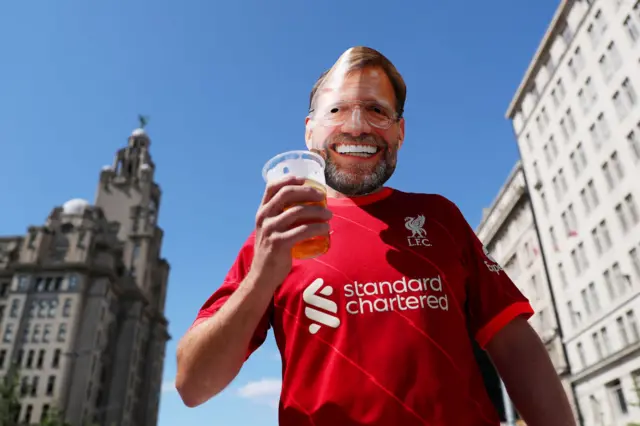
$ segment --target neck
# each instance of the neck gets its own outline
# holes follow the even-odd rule
[[[326,186],[327,192],[327,196],[330,198],[335,198],[339,199],[344,198],[357,198],[363,196],[371,195],[380,192],[383,188],[384,187],[380,187],[370,193],[351,196],[343,194],[328,186]]]

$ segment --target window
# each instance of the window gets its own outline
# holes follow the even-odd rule
[[[31,404],[28,404],[26,408],[24,419],[24,423],[26,424],[30,424],[32,419],[33,407]],[[34,381],[38,378],[37,377],[33,379],[35,380]]]
[[[623,24],[627,34],[631,42],[631,44],[635,44],[640,37],[640,30],[631,16],[627,16]]]
[[[581,141],[576,148],[574,159],[576,160],[571,160],[575,161],[574,170],[577,177],[587,166],[587,156],[584,151],[584,147]]]
[[[608,333],[606,327],[602,327],[600,330],[600,336],[602,341],[603,347],[603,351],[607,357],[611,352],[611,344]]]
[[[604,162],[601,168],[607,184],[607,188],[610,190],[614,189],[617,184],[624,178],[624,170],[619,158],[617,152],[614,151],[611,155],[608,160]]]
[[[636,342],[640,340],[640,330],[639,330],[634,311],[632,310],[631,310],[626,313],[626,318],[627,324],[629,328],[632,342]]]
[[[575,311],[574,310],[572,301],[568,301],[567,304],[567,308],[571,322],[571,323],[574,328],[578,326],[579,322]]]
[[[606,269],[603,273],[603,278],[610,299],[613,300],[617,297],[616,290],[615,291],[613,284],[610,271]]]
[[[60,364],[61,353],[61,349],[55,349],[54,354],[52,361],[51,367],[54,368],[58,368]]]
[[[556,201],[560,201],[562,197],[562,191],[558,181],[557,176],[552,177],[552,184]]]
[[[584,245],[581,241],[578,246],[578,253],[581,266],[583,271],[587,269],[589,266],[588,257],[587,259],[586,252],[584,246]]]
[[[574,50],[574,55],[571,62],[569,67],[572,75],[574,80],[583,68],[584,70],[585,62],[584,57],[580,47],[579,46]]]
[[[614,380],[606,385],[607,390],[609,394],[615,411],[617,415],[626,415],[628,412],[628,406],[621,384],[620,380]]]
[[[576,122],[573,114],[571,108],[569,108],[566,112],[566,121],[569,135],[573,134],[575,132],[576,128]]]
[[[35,343],[39,343],[40,341],[41,326],[40,324],[36,324],[34,327],[33,331],[32,342]]]
[[[17,318],[19,313],[20,307],[20,302],[18,299],[14,299],[11,303],[10,312],[9,316],[12,318]]]
[[[39,382],[39,378],[38,376],[34,376],[32,379],[31,390],[31,395],[32,397],[36,397],[37,395],[38,386]]]
[[[635,248],[634,248],[630,250],[629,254],[632,266],[634,269],[636,275],[640,280],[640,255],[637,249]]]
[[[537,129],[540,134],[541,134],[544,132],[544,128],[542,124],[540,116],[538,115],[535,119]]]
[[[38,354],[37,365],[36,363],[36,368],[41,369],[43,368],[44,359],[45,355],[45,350],[40,350]]]
[[[640,138],[637,133],[633,131],[628,134],[627,139],[628,143],[634,162],[640,161]]]
[[[599,65],[605,81],[609,81],[622,65],[622,59],[620,54],[614,42],[611,42],[607,47],[607,51],[600,57],[599,61]]]
[[[51,324],[46,324],[44,327],[43,337],[43,341],[44,343],[48,343],[50,342],[51,328]]]
[[[578,276],[582,273],[581,265],[578,256],[576,249],[571,250],[571,258],[574,268],[575,271]]]
[[[547,164],[547,166],[550,166],[552,164],[553,158],[548,144],[545,144],[543,147],[544,157],[545,155],[545,160]]]
[[[627,286],[631,287],[630,286],[630,281],[628,281],[626,276],[622,272],[618,263],[617,262],[612,265],[612,273],[615,284],[617,287],[619,294],[624,294],[627,290]]]
[[[20,395],[21,397],[25,397],[28,393],[29,389],[29,377],[25,376],[21,376],[20,391]]]
[[[51,300],[49,303],[48,317],[51,318],[55,318],[57,311],[58,301],[56,300]]]
[[[551,96],[553,101],[554,106],[559,106],[560,102],[560,97],[559,99],[558,94],[554,88],[551,92]]]
[[[610,128],[606,119],[604,113],[600,113],[597,118],[596,122],[591,125],[589,129],[591,139],[596,149],[599,149],[605,141],[609,138],[611,133]]]
[[[46,389],[46,395],[49,396],[53,396],[55,385],[56,377],[52,375],[50,376],[49,376]]]
[[[35,355],[35,351],[33,350],[29,350],[27,356],[26,364],[26,368],[30,369],[33,367],[33,363]]]
[[[577,217],[574,210],[573,205],[574,204],[569,204],[567,209],[568,213],[569,222],[570,226],[574,231],[578,229],[578,224]]]
[[[569,156],[574,176],[574,177],[578,177],[581,171],[581,169],[580,165],[577,160],[575,152],[571,152]]]
[[[560,100],[563,100],[566,94],[566,90],[564,85],[562,79],[558,79],[556,84],[557,88],[557,93]]]
[[[617,317],[616,322],[622,345],[623,348],[629,346],[630,342],[625,323],[623,317]]]
[[[553,159],[557,158],[557,157],[559,153],[558,148],[553,135],[551,135],[549,139],[549,145],[552,157],[553,157]]]
[[[585,352],[583,347],[582,343],[578,343],[576,347],[577,349],[578,356],[581,364],[582,369],[583,368],[587,365]]]
[[[543,208],[544,213],[546,214],[549,212],[549,208],[545,193],[544,192],[540,192],[540,196]]]
[[[590,200],[591,205],[594,207],[598,206],[599,202],[599,198],[593,180],[590,180],[587,184],[588,193]]]
[[[597,228],[593,228],[591,232],[592,237],[596,251],[597,256],[602,254],[604,250],[601,242],[600,239]]]
[[[539,328],[542,332],[542,330],[546,330],[547,326],[547,320],[546,313],[544,309],[540,309],[538,312]]]
[[[590,110],[592,105],[596,102],[598,97],[598,93],[591,77],[588,77],[585,81],[584,87],[584,91],[587,104],[587,110]]]
[[[566,276],[566,275],[563,264],[559,262],[558,267],[558,271],[560,278],[562,284],[565,289],[568,285],[568,282]]]
[[[3,336],[3,342],[6,343],[11,343],[13,339],[14,329],[14,324],[10,323],[5,326],[5,328]]]
[[[628,77],[623,82],[620,90],[616,91],[613,97],[613,103],[619,118],[621,120],[625,118],[629,112],[637,103],[637,94],[635,89]]]
[[[64,302],[62,315],[64,316],[62,317],[68,317],[70,316],[70,312],[72,301],[70,298],[66,298]]]
[[[39,318],[46,318],[48,309],[48,306],[46,302],[47,301],[41,300],[38,305],[39,306],[38,313],[39,314],[37,314]]]
[[[8,282],[0,282],[0,298],[5,298],[8,294],[10,286],[10,283]]]
[[[626,233],[629,229],[637,224],[640,220],[640,216],[638,212],[637,206],[633,198],[632,194],[628,194],[623,201],[615,206],[615,213],[618,218],[621,229],[623,233]]]
[[[78,282],[79,280],[77,275],[73,274],[74,275],[70,275],[68,279],[68,286],[69,290],[76,290],[78,286]]]
[[[588,289],[588,293],[591,305],[594,311],[595,312],[596,312],[600,311],[601,307],[601,306],[598,293],[594,282],[590,282],[587,288]]]
[[[606,220],[602,220],[598,225],[597,229],[603,246],[604,251],[606,251],[612,247],[612,241],[610,235],[610,233],[607,226]]]
[[[541,110],[541,115],[542,121],[545,127],[550,123],[550,119],[548,114],[546,110],[546,107],[542,107]]]
[[[533,148],[532,143],[530,135],[530,133],[528,133],[525,135],[525,139],[528,149],[531,151]]]
[[[66,338],[67,329],[67,325],[63,323],[59,325],[58,336],[57,338],[58,342],[64,342]]]
[[[590,304],[586,289],[582,289],[584,290],[581,290],[581,296],[584,308],[587,315],[589,317],[592,313],[591,305]]]
[[[0,351],[0,369],[4,368],[4,364],[7,356],[7,350],[3,349],[1,350]]]
[[[633,197],[630,193],[625,198],[624,203],[631,219],[631,223],[635,225],[636,224],[640,221],[640,216],[638,212],[637,206]]]
[[[598,333],[592,333],[592,342],[594,346],[598,360],[600,360],[604,358],[604,353],[602,348],[602,344],[600,340],[600,337]]]
[[[47,404],[44,404],[41,412],[41,416],[40,421],[43,422],[46,420],[49,411],[49,407],[51,407]]]

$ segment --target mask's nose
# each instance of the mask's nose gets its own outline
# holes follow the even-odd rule
[[[359,106],[355,106],[352,111],[350,118],[346,119],[342,127],[342,132],[350,134],[354,136],[358,136],[365,133],[369,133],[371,129],[368,123],[364,118],[361,107]]]

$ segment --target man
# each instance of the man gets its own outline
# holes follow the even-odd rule
[[[358,46],[345,52],[331,69],[320,77],[310,95],[310,113],[306,120],[306,146],[325,157],[328,209],[307,204],[284,210],[293,204],[321,200],[324,195],[295,178],[268,185],[256,217],[256,229],[242,248],[223,284],[202,307],[193,325],[179,343],[177,388],[186,405],[197,406],[222,391],[236,376],[247,357],[260,346],[272,326],[283,361],[283,382],[279,412],[281,426],[429,425],[434,426],[499,425],[497,414],[487,395],[473,351],[472,338],[486,350],[503,379],[522,417],[529,426],[574,426],[574,422],[567,398],[541,341],[526,321],[534,313],[527,301],[483,247],[455,205],[440,195],[406,193],[383,186],[395,170],[398,152],[404,139],[406,85],[395,67],[378,51]],[[292,260],[291,249],[298,241],[330,233],[332,247],[326,254],[311,260]]]

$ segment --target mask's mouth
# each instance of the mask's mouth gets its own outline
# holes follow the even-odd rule
[[[331,145],[331,149],[341,155],[357,157],[364,158],[369,158],[374,156],[381,151],[380,147],[374,145],[357,143],[338,143]]]

